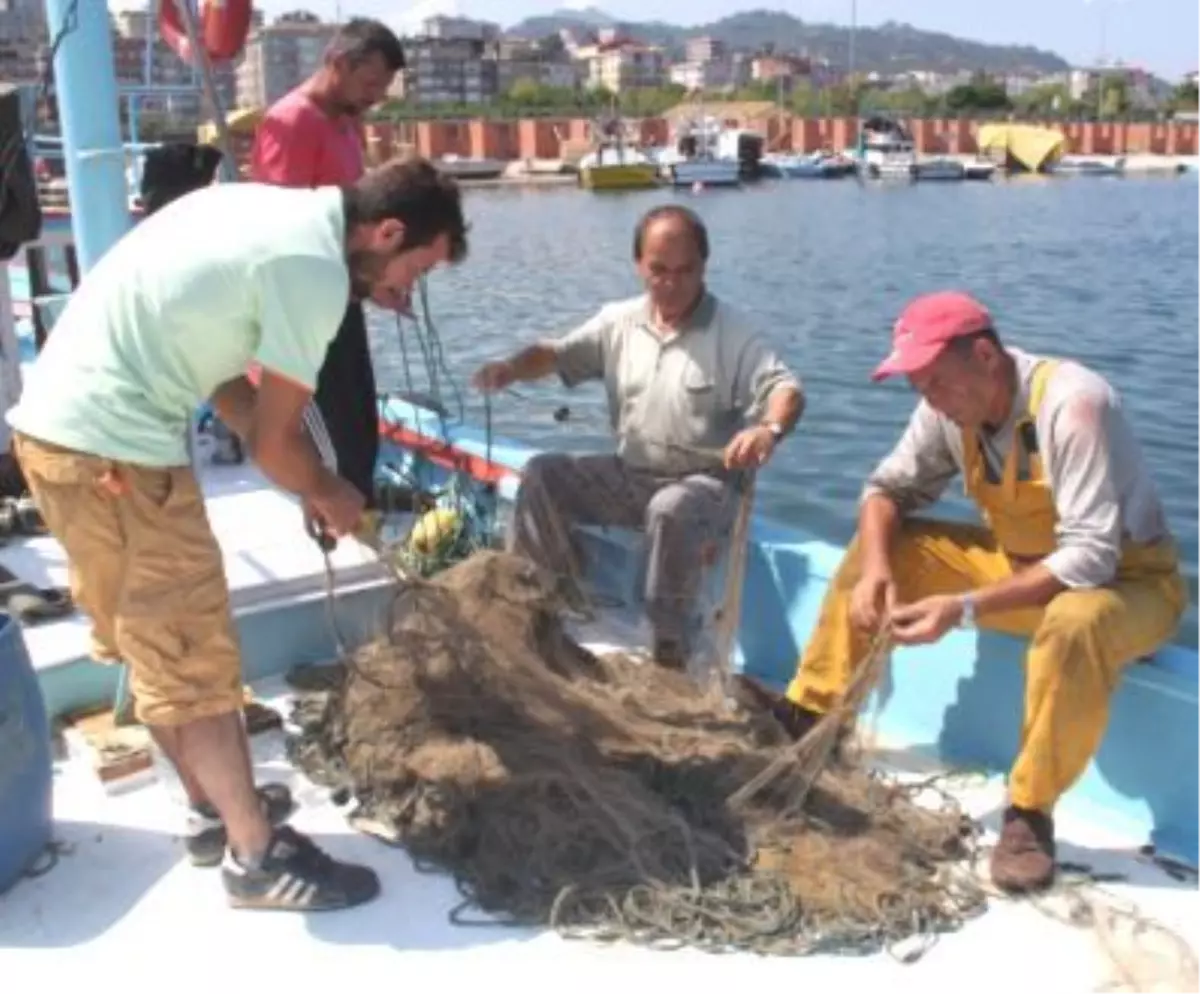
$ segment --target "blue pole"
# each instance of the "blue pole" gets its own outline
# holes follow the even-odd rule
[[[118,96],[107,2],[100,0],[45,0],[50,39],[56,38],[65,24],[67,28],[55,53],[53,68],[62,134],[73,234],[81,273],[86,273],[129,228],[130,222],[118,110]]]

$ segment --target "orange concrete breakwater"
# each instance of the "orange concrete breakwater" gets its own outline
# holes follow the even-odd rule
[[[562,117],[506,120],[476,119],[380,122],[367,125],[367,143],[373,157],[385,158],[405,147],[428,158],[449,155],[507,160],[572,158],[571,152],[591,144],[591,119]],[[1065,134],[1068,154],[1091,155],[1155,154],[1177,156],[1197,154],[1197,124],[1192,122],[1045,122],[1035,122]],[[856,143],[855,118],[803,118],[782,114],[748,119],[731,116],[724,119],[727,126],[753,129],[765,135],[767,151],[806,153],[827,147],[840,150]],[[913,119],[902,122],[908,127],[921,154],[975,154],[977,130],[983,122],[965,119]],[[644,144],[658,146],[669,142],[670,124],[664,117],[631,120],[629,124]],[[720,105],[709,105],[706,112],[720,117]]]

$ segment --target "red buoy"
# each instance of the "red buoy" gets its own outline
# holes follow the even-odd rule
[[[252,0],[199,0],[199,10],[196,20],[199,39],[210,61],[223,62],[233,60],[242,50],[248,37],[253,7]],[[165,42],[185,63],[193,64],[193,56],[185,24],[176,3],[190,0],[160,0],[159,28]]]

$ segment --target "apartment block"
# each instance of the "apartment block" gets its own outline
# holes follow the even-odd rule
[[[497,60],[484,58],[486,42],[475,39],[453,39],[420,37],[404,40],[407,67],[404,73],[404,94],[406,99],[419,103],[479,104],[493,100],[498,94]]]
[[[409,101],[428,104],[480,104],[495,100],[501,89],[498,59],[501,32],[497,24],[456,17],[435,16],[423,20],[419,35],[403,39],[407,66],[395,91]]]
[[[672,65],[669,70],[670,82],[684,87],[690,91],[732,89],[745,85],[750,79],[750,62],[742,53],[735,54],[706,61],[689,61]]]
[[[635,89],[660,87],[669,80],[667,55],[661,48],[643,45],[632,41],[611,41],[577,50],[584,67],[583,83],[590,89],[602,88],[614,93]]]
[[[245,47],[242,58],[236,69],[236,104],[241,107],[264,107],[270,105],[319,69],[323,62],[326,49],[337,30],[337,25],[311,21],[282,20],[252,31]]]
[[[688,39],[685,48],[685,62],[690,63],[705,63],[723,60],[728,56],[728,50],[726,45],[723,41],[707,36]]]
[[[139,93],[137,104],[140,111],[187,117],[208,116],[211,112],[204,95],[200,71],[182,60],[161,38],[157,25],[147,10],[126,10],[113,14],[113,49],[117,82],[122,88],[145,87],[147,92]],[[214,63],[212,67],[214,86],[223,111],[231,109],[236,103],[236,75],[233,63]],[[254,18],[261,24],[261,12],[255,11]]]
[[[0,0],[0,80],[15,83],[33,83],[41,78],[49,37],[42,0]]]
[[[753,58],[751,62],[750,73],[752,80],[759,82],[772,82],[806,77],[810,75],[813,69],[811,58],[789,55],[761,55]]]
[[[518,80],[529,80],[543,86],[561,88],[574,88],[581,83],[580,68],[567,54],[561,45],[549,46],[538,41],[516,38],[503,38],[498,43],[496,54],[497,60],[497,84],[500,93],[504,93]]]
[[[446,40],[471,40],[483,42],[496,42],[500,37],[502,28],[497,24],[465,18],[439,15],[427,18],[422,22],[421,35],[427,39]]]

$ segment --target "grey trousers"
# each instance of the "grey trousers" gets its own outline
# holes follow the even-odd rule
[[[738,494],[732,480],[704,474],[668,478],[628,466],[618,456],[547,453],[535,456],[526,464],[509,535],[509,549],[578,584],[584,572],[577,545],[571,538],[570,524],[625,527],[644,531],[648,547],[645,592],[646,609],[656,644],[669,643],[688,650],[692,613],[702,573],[702,557],[706,542],[726,535],[736,513]]]

